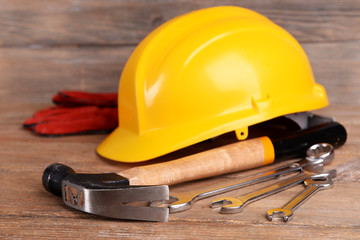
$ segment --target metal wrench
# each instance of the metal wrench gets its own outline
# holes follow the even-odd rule
[[[282,218],[284,222],[291,220],[293,216],[293,211],[296,209],[314,194],[319,191],[322,190],[328,189],[333,187],[333,183],[332,178],[333,177],[329,176],[324,180],[310,179],[305,180],[304,185],[305,183],[306,188],[298,194],[295,196],[287,203],[280,208],[278,208],[272,209],[268,211],[267,216],[268,220],[272,220],[275,218]]]
[[[299,172],[307,169],[313,172],[319,172],[323,171],[323,166],[331,162],[334,157],[334,150],[331,144],[324,143],[312,145],[307,151],[307,157],[297,162],[289,164],[267,171],[255,174],[239,179],[222,183],[217,185],[186,192],[172,194],[171,198],[173,202],[169,206],[170,213],[181,212],[190,209],[192,205],[195,201],[216,195],[237,189],[259,183],[268,180],[299,171]],[[156,203],[152,204],[156,206]]]
[[[238,213],[248,204],[255,201],[266,197],[284,190],[294,186],[308,179],[315,178],[324,178],[328,176],[336,176],[336,170],[334,169],[329,172],[325,173],[315,174],[305,171],[297,175],[267,186],[251,192],[237,197],[224,197],[216,199],[212,201],[211,206],[213,208],[221,207],[220,213]]]

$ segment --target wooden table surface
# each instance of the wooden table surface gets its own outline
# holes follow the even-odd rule
[[[360,35],[360,1],[353,0],[282,1],[278,0],[238,1],[173,0],[139,1],[123,0],[65,0],[61,1],[51,0],[0,0],[0,180],[0,239],[39,239],[50,238],[71,239],[75,238],[102,239],[114,238],[135,239],[267,239],[271,238],[292,239],[360,239]],[[336,168],[338,172],[333,189],[320,192],[298,209],[292,221],[285,223],[280,221],[270,222],[264,217],[268,209],[281,206],[294,194],[302,189],[301,185],[247,206],[242,213],[230,215],[219,214],[217,209],[209,209],[209,200],[198,201],[190,211],[170,215],[168,223],[158,223],[105,219],[65,207],[62,201],[44,190],[41,184],[41,175],[46,166],[54,162],[62,162],[81,172],[118,172],[133,165],[102,160],[95,153],[95,148],[106,136],[105,134],[54,138],[39,137],[21,128],[23,121],[36,111],[51,106],[51,96],[61,89],[106,92],[116,91],[120,74],[124,65],[136,44],[158,25],[180,14],[196,9],[225,4],[242,6],[258,11],[289,31],[297,38],[305,50],[311,62],[316,80],[326,88],[330,105],[316,113],[335,118],[347,128],[348,139],[345,145],[337,150],[335,159],[329,167]],[[170,187],[171,191],[181,191],[244,175],[244,172]],[[244,189],[230,194],[234,196]]]

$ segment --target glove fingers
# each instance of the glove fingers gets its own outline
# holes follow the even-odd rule
[[[55,115],[66,114],[66,113],[69,109],[68,107],[60,106],[52,106],[54,107],[49,107],[43,110],[37,111],[34,115],[33,117],[42,117],[51,115]]]
[[[42,122],[46,115],[47,117],[51,112],[56,111],[54,110],[58,107],[50,107],[43,110],[41,110],[37,112],[33,115],[33,117],[26,119],[23,124],[23,127],[27,129],[31,130],[31,128],[40,122]]]
[[[26,119],[23,124],[23,127],[27,129],[34,127],[37,124],[48,121],[52,121],[50,120],[53,119],[61,118],[62,115],[66,117],[66,114],[68,111],[69,110],[62,107],[52,107],[50,108],[49,108],[36,112],[33,117]]]
[[[89,117],[65,119],[58,121],[43,122],[33,126],[32,130],[39,135],[50,136],[72,135],[77,134],[91,133],[108,132],[114,129],[118,126],[117,115],[117,111],[106,109],[106,111],[103,111],[103,114],[95,116]]]
[[[110,131],[117,127],[118,121],[117,108],[117,93],[89,93],[77,91],[61,91],[52,98],[54,102],[61,106],[52,107],[36,112],[32,118],[26,119],[23,125],[25,129],[32,130],[41,135],[54,136],[74,134],[91,133]]]
[[[117,93],[91,93],[76,91],[67,91],[63,90],[56,94],[53,98],[53,102],[60,105],[69,106],[77,106],[92,105],[104,107],[116,107],[117,105]]]
[[[34,124],[43,122],[54,121],[61,121],[74,118],[78,118],[91,117],[95,115],[102,114],[102,109],[99,108],[95,106],[87,106],[71,108],[65,107],[58,106],[50,108],[35,113],[33,117],[26,120],[25,121],[24,125]],[[110,111],[116,111],[116,108],[114,108]]]
[[[84,132],[84,128],[92,128],[97,131],[104,127],[105,130],[114,129],[117,125],[118,119],[117,112],[117,108],[101,108],[94,106],[86,106],[82,107],[71,108],[59,107],[50,108],[37,112],[33,118],[26,119],[23,125],[26,129],[35,131],[42,135],[65,135],[67,130],[71,134]],[[59,127],[59,131],[55,129]]]

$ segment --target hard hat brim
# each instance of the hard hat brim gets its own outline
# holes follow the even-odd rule
[[[176,133],[167,129],[163,131],[159,131],[148,132],[140,135],[136,133],[120,127],[117,127],[97,148],[97,153],[104,158],[117,161],[133,163],[138,162],[147,161],[166,154],[206,139],[207,134],[197,132],[195,135],[193,131],[190,137],[185,134],[188,131],[176,131]]]

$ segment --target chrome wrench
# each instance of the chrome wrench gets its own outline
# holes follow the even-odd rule
[[[333,177],[329,176],[324,180],[310,179],[305,180],[304,185],[305,183],[306,188],[298,194],[295,196],[287,203],[280,208],[277,208],[269,210],[267,214],[267,219],[271,221],[275,218],[281,218],[286,222],[292,219],[293,215],[293,211],[296,209],[318,191],[333,188],[333,183],[332,178]]]
[[[177,193],[171,195],[172,202],[169,206],[170,213],[181,212],[190,209],[192,205],[195,201],[216,195],[237,189],[259,183],[285,175],[306,169],[313,172],[319,172],[323,171],[323,166],[331,162],[334,157],[334,150],[331,144],[324,143],[312,145],[307,151],[307,157],[297,162],[289,164],[267,171],[255,174],[235,180],[226,182],[212,186],[187,192]],[[156,203],[152,204],[156,206]]]
[[[248,204],[279,192],[285,190],[298,184],[308,179],[313,179],[324,178],[329,176],[333,177],[336,176],[336,170],[334,169],[327,173],[313,174],[309,172],[305,171],[297,175],[267,186],[251,192],[237,197],[224,197],[216,199],[212,201],[211,206],[213,208],[221,207],[220,213],[237,213],[241,212],[244,207]]]

